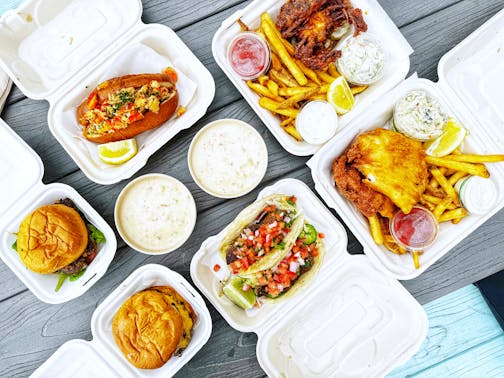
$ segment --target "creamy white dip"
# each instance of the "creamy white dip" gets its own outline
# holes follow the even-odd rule
[[[204,190],[214,196],[225,198],[231,198],[243,195],[247,193],[257,186],[265,174],[267,166],[267,150],[263,139],[255,129],[242,121],[230,119],[223,119],[212,123],[201,129],[192,141],[189,151],[188,162],[191,173],[196,183]]]
[[[385,62],[385,52],[377,41],[370,37],[362,34],[356,37],[352,36],[341,41],[337,48],[341,51],[341,56],[337,61],[337,67],[340,73],[351,83],[358,85],[369,85],[381,79],[384,70]]]
[[[396,103],[394,110],[394,125],[397,130],[409,137],[422,141],[427,141],[435,138],[441,135],[448,118],[443,112],[439,101],[422,90],[415,90],[410,92],[404,97]]]
[[[143,176],[133,181],[124,188],[117,200],[115,212],[115,219],[118,230],[125,241],[133,248],[145,253],[164,253],[174,250],[184,243],[192,232],[196,219],[196,208],[193,197],[187,188],[179,181],[169,176],[157,174]]]
[[[304,105],[296,119],[296,128],[306,142],[315,145],[319,145],[328,141],[336,132],[338,125],[338,116],[333,106],[327,102],[318,100],[319,101],[311,101]]]

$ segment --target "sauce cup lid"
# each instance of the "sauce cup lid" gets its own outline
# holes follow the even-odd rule
[[[133,249],[139,252],[150,255],[162,255],[174,251],[184,244],[193,232],[195,226],[197,215],[196,205],[193,197],[189,190],[183,183],[171,176],[158,173],[153,173],[141,176],[128,183],[122,190],[117,198],[114,211],[114,218],[116,227],[123,240]],[[187,202],[186,204],[187,212],[186,226],[181,237],[175,244],[169,245],[163,248],[155,249],[143,245],[138,241],[133,240],[127,233],[121,220],[121,212],[124,202],[132,188],[143,181],[157,178],[166,181],[170,181],[176,185],[181,191],[182,195],[186,196]]]

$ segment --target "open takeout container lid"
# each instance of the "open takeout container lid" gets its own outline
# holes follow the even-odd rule
[[[209,339],[212,329],[212,321],[208,310],[203,300],[197,291],[179,274],[163,266],[155,264],[148,264],[137,269],[108,296],[97,308],[94,312],[91,321],[92,342],[77,339],[66,342],[43,364],[33,373],[32,377],[99,377],[126,377],[159,378],[172,376],[186,364],[203,346]],[[124,301],[135,293],[150,287],[168,285],[172,287],[184,298],[189,302],[196,314],[197,318],[190,343],[180,356],[173,356],[161,367],[157,369],[139,369],[130,364],[123,355],[116,344],[112,334],[112,321],[116,313]]]
[[[500,84],[504,84],[503,67],[504,45],[502,36],[504,32],[504,10],[495,16],[444,56],[439,65],[439,74],[440,82],[436,83],[414,76],[406,80],[390,91],[378,102],[372,105],[367,112],[356,119],[345,132],[325,145],[308,163],[311,169],[316,189],[328,205],[336,210],[363,246],[365,252],[377,267],[397,279],[406,280],[417,277],[452,249],[479,226],[504,207],[504,164],[487,163],[487,168],[498,191],[497,205],[489,213],[481,216],[472,214],[463,219],[459,224],[441,223],[438,239],[420,257],[421,269],[415,269],[410,254],[396,255],[389,251],[385,247],[376,245],[371,236],[367,221],[352,203],[345,199],[336,189],[331,171],[333,161],[345,151],[357,135],[381,126],[386,126],[391,118],[394,104],[408,92],[418,89],[428,92],[439,100],[445,112],[461,122],[470,132],[463,144],[463,150],[468,153],[487,154],[501,154],[504,143],[504,117],[499,106],[502,96],[499,89]]]
[[[280,120],[268,111],[260,107],[258,103],[259,98],[234,71],[228,62],[227,55],[227,48],[231,41],[241,30],[236,20],[240,18],[251,30],[259,27],[261,14],[268,11],[274,20],[285,0],[255,0],[244,8],[236,12],[225,20],[214,36],[212,43],[212,52],[217,63],[256,113],[287,152],[301,156],[311,155],[320,149],[321,145],[312,145],[305,142],[298,142],[284,131],[280,125]],[[409,56],[413,51],[411,47],[394,23],[376,0],[353,0],[352,4],[357,8],[361,8],[368,26],[368,32],[377,38],[385,46],[388,57],[384,77],[378,82],[372,85],[363,93],[357,96],[355,106],[349,113],[340,117],[337,135],[344,130],[352,119],[366,111],[367,107],[404,79],[408,73],[410,65]]]
[[[146,164],[149,157],[182,130],[190,127],[205,114],[215,94],[215,85],[212,75],[183,42],[169,27],[158,24],[143,24],[141,20],[142,5],[140,0],[113,0],[104,2],[99,0],[26,0],[17,9],[5,13],[0,19],[0,65],[26,96],[35,99],[45,99],[49,100],[48,124],[51,132],[88,178],[99,184],[111,184],[130,177]],[[74,113],[78,106],[101,81],[128,74],[160,72],[168,66],[174,66],[178,74],[179,105],[186,107],[186,112],[179,117],[174,116],[159,127],[137,135],[138,153],[130,160],[120,165],[107,165],[98,158],[97,145],[85,139]]]
[[[229,301],[221,292],[221,282],[228,274],[226,262],[219,256],[218,247],[228,228],[207,239],[191,261],[191,276],[195,284],[232,327],[243,332],[254,332],[258,334],[257,355],[260,364],[268,376],[306,377],[346,376],[351,377],[384,375],[413,356],[425,338],[428,326],[426,314],[418,302],[395,280],[375,268],[366,256],[350,256],[347,252],[347,237],[343,227],[303,182],[293,179],[284,179],[262,190],[258,198],[273,194],[296,195],[299,212],[323,234],[326,251],[320,269],[312,279],[289,296],[272,303],[265,303],[259,309],[243,310]],[[217,263],[223,268],[216,272],[212,269]]]
[[[0,196],[2,200],[0,207],[0,257],[4,262],[32,292],[36,296],[44,302],[53,304],[66,302],[83,294],[104,275],[115,254],[117,245],[115,234],[111,228],[104,220],[78,192],[68,185],[57,183],[46,185],[42,184],[43,168],[41,158],[0,118],[0,137],[4,144],[0,152],[0,167],[1,173],[0,184]],[[88,221],[104,233],[107,242],[98,245],[98,253],[96,257],[86,270],[83,276],[72,282],[67,280],[58,292],[54,292],[59,278],[58,274],[43,275],[28,270],[12,247],[20,224],[24,218],[38,207],[49,204],[66,197],[70,198],[85,215]]]

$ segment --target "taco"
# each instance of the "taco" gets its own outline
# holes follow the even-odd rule
[[[325,252],[324,248],[323,235],[318,233],[314,226],[308,223],[304,223],[303,229],[299,234],[294,244],[278,264],[271,268],[248,275],[234,275],[224,285],[223,292],[232,302],[245,309],[250,308],[258,303],[258,298],[265,300],[275,300],[292,295],[295,291],[304,286],[304,284],[314,276],[320,267]]]
[[[291,249],[303,227],[303,219],[298,213],[295,196],[271,195],[255,202],[243,210],[229,226],[227,233],[219,248],[219,252],[233,274],[248,275],[274,267],[282,260],[287,252]]]

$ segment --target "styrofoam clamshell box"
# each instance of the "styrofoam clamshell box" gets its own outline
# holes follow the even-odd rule
[[[487,163],[486,165],[498,190],[498,198],[496,206],[486,215],[475,215],[471,214],[455,225],[450,222],[440,224],[439,238],[420,257],[421,269],[415,269],[410,254],[397,255],[374,243],[370,233],[367,220],[350,201],[346,200],[336,189],[331,171],[332,162],[342,154],[359,134],[387,125],[392,116],[394,104],[410,91],[418,89],[426,91],[439,100],[445,113],[461,122],[470,132],[462,146],[462,151],[466,153],[487,154],[502,154],[504,150],[504,116],[502,104],[502,89],[504,85],[504,11],[501,11],[442,58],[438,67],[439,83],[413,76],[396,87],[349,125],[347,129],[324,146],[308,163],[311,168],[316,190],[330,207],[336,210],[363,246],[364,251],[375,265],[397,279],[405,280],[417,277],[452,249],[479,226],[504,207],[504,163]]]
[[[28,288],[31,292],[43,302],[54,304],[66,302],[83,294],[105,274],[116,252],[117,244],[115,234],[111,228],[105,221],[75,189],[68,185],[57,183],[45,185],[41,182],[44,168],[40,157],[0,118],[0,139],[4,144],[0,151],[0,257],[4,262]],[[106,239],[105,244],[98,244],[98,252],[96,257],[86,270],[83,276],[72,282],[67,280],[58,292],[54,292],[59,279],[57,274],[44,275],[33,272],[27,269],[12,246],[17,238],[16,234],[23,219],[38,207],[51,204],[63,198],[70,198],[83,213],[89,222],[102,231]]]
[[[210,73],[175,33],[169,27],[158,24],[147,24],[141,23],[142,5],[140,0],[27,0],[18,9],[5,13],[0,19],[0,65],[25,95],[33,99],[45,99],[49,102],[48,123],[51,132],[89,179],[100,184],[111,184],[130,177],[145,165],[150,156],[182,130],[190,127],[205,114],[215,94],[215,83]],[[115,166],[102,163],[98,157],[97,144],[87,141],[82,135],[82,127],[78,123],[75,111],[78,106],[99,83],[116,76],[138,73],[159,73],[168,66],[173,66],[179,75],[179,104],[187,107],[187,112],[178,118],[174,117],[158,128],[137,135],[138,154],[126,163]]]
[[[171,377],[187,363],[202,347],[209,339],[212,329],[212,321],[208,310],[200,294],[179,274],[163,266],[156,264],[148,264],[137,269],[108,296],[97,308],[92,315],[91,328],[93,339],[89,341],[74,339],[65,343],[45,362],[32,374],[31,378],[40,377],[119,377],[124,378],[129,377],[152,378]],[[115,342],[112,333],[112,321],[120,306],[132,295],[149,287],[167,285],[172,287],[191,305],[197,316],[191,340],[181,356],[173,356],[161,367],[157,369],[139,369],[130,364],[124,356]]]
[[[228,228],[206,240],[191,261],[191,276],[195,284],[232,327],[243,332],[255,332],[258,336],[256,355],[260,364],[269,377],[344,377],[382,376],[413,356],[425,338],[428,326],[426,314],[421,306],[402,286],[399,282],[375,268],[368,257],[362,255],[352,256],[347,253],[347,236],[343,227],[305,184],[295,179],[284,179],[261,191],[258,198],[274,194],[293,195],[297,197],[297,204],[305,219],[316,227],[317,231],[323,233],[326,252],[320,269],[314,277],[292,295],[272,303],[263,304],[259,309],[245,311],[232,303],[223,295],[221,281],[229,274],[226,263],[220,256],[218,248]],[[224,267],[218,273],[213,270],[214,264]]]
[[[236,12],[225,20],[214,36],[212,44],[213,56],[220,67],[286,151],[292,154],[302,156],[312,155],[320,149],[321,145],[312,145],[303,141],[299,142],[286,133],[280,126],[280,119],[258,105],[259,97],[248,87],[245,80],[241,79],[234,71],[227,60],[227,49],[231,41],[241,30],[236,20],[240,18],[252,30],[259,28],[261,13],[268,12],[274,21],[286,0],[255,0],[244,8]],[[348,113],[339,118],[339,126],[336,138],[341,132],[346,129],[348,124],[360,114],[367,112],[368,107],[385,93],[394,87],[406,77],[410,66],[409,56],[413,50],[396,26],[376,0],[352,0],[353,7],[363,9],[365,21],[368,25],[368,33],[382,43],[386,53],[386,63],[384,75],[382,79],[357,96],[354,108]]]

